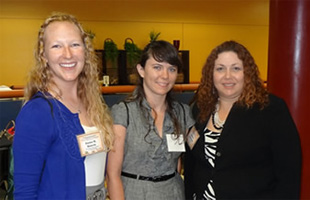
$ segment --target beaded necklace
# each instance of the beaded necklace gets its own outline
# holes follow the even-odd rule
[[[220,120],[218,113],[219,106],[217,103],[215,111],[211,114],[212,123],[214,128],[217,130],[222,130],[225,122],[225,119],[224,121]]]

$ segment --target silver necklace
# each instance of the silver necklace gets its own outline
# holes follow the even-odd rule
[[[222,119],[221,121],[218,114],[219,106],[217,103],[215,111],[212,114],[211,119],[212,117],[212,121],[213,127],[217,130],[222,130],[224,126],[225,120],[222,121]]]
[[[69,101],[68,104],[73,108],[75,109],[73,110],[77,110],[77,113],[79,114],[83,113],[82,112],[80,108],[80,101],[79,104],[77,107],[72,105]],[[64,100],[61,96],[61,99],[64,103]]]

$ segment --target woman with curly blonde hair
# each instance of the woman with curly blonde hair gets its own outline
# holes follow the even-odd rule
[[[210,200],[221,199],[298,199],[300,187],[301,159],[301,151],[299,138],[297,130],[286,104],[282,99],[271,94],[267,91],[259,77],[259,70],[249,51],[242,45],[234,41],[226,41],[212,50],[202,70],[202,78],[192,106],[193,115],[196,120],[195,128],[189,133],[185,161],[185,185],[186,199],[206,199]]]
[[[60,13],[55,13],[44,21],[39,31],[37,45],[35,53],[36,64],[29,74],[29,81],[25,88],[25,103],[17,118],[16,131],[13,148],[15,165],[14,173],[15,185],[15,199],[85,199],[89,197],[103,199],[105,195],[104,183],[106,156],[107,152],[112,148],[113,139],[112,122],[108,107],[105,103],[101,94],[98,79],[98,67],[97,60],[92,43],[88,35],[74,16]]]

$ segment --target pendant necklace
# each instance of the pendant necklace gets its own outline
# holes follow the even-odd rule
[[[73,110],[77,110],[77,113],[79,114],[83,113],[82,112],[80,108],[80,102],[78,106],[79,107],[73,106],[69,101],[68,104],[73,108],[75,109]],[[64,99],[61,97],[60,99],[64,102]]]
[[[71,106],[72,107],[76,110],[77,110],[77,113],[80,114],[82,113],[80,107],[79,109],[80,105],[80,103],[78,107],[73,106],[71,103],[69,103]]]

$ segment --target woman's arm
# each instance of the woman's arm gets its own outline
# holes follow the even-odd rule
[[[111,200],[120,200],[125,199],[123,186],[121,178],[122,164],[123,162],[124,148],[126,133],[126,129],[124,126],[120,125],[114,125],[113,127],[115,135],[115,137],[114,148],[110,151],[108,156],[107,171],[107,181],[108,193]]]
[[[271,122],[272,136],[271,147],[273,155],[274,161],[274,170],[277,180],[275,187],[274,194],[274,198],[281,199],[299,199],[300,192],[301,170],[301,149],[299,137],[297,129],[286,105],[284,101],[279,101],[275,107]]]
[[[178,158],[177,171],[181,176],[182,174],[182,158],[183,154],[180,154],[182,155]]]
[[[36,100],[37,103],[33,102],[29,102],[21,111],[16,121],[16,130],[13,144],[14,166],[14,199],[37,199],[38,192],[46,157],[53,141],[54,127],[54,121],[48,104],[46,103],[42,104]]]

